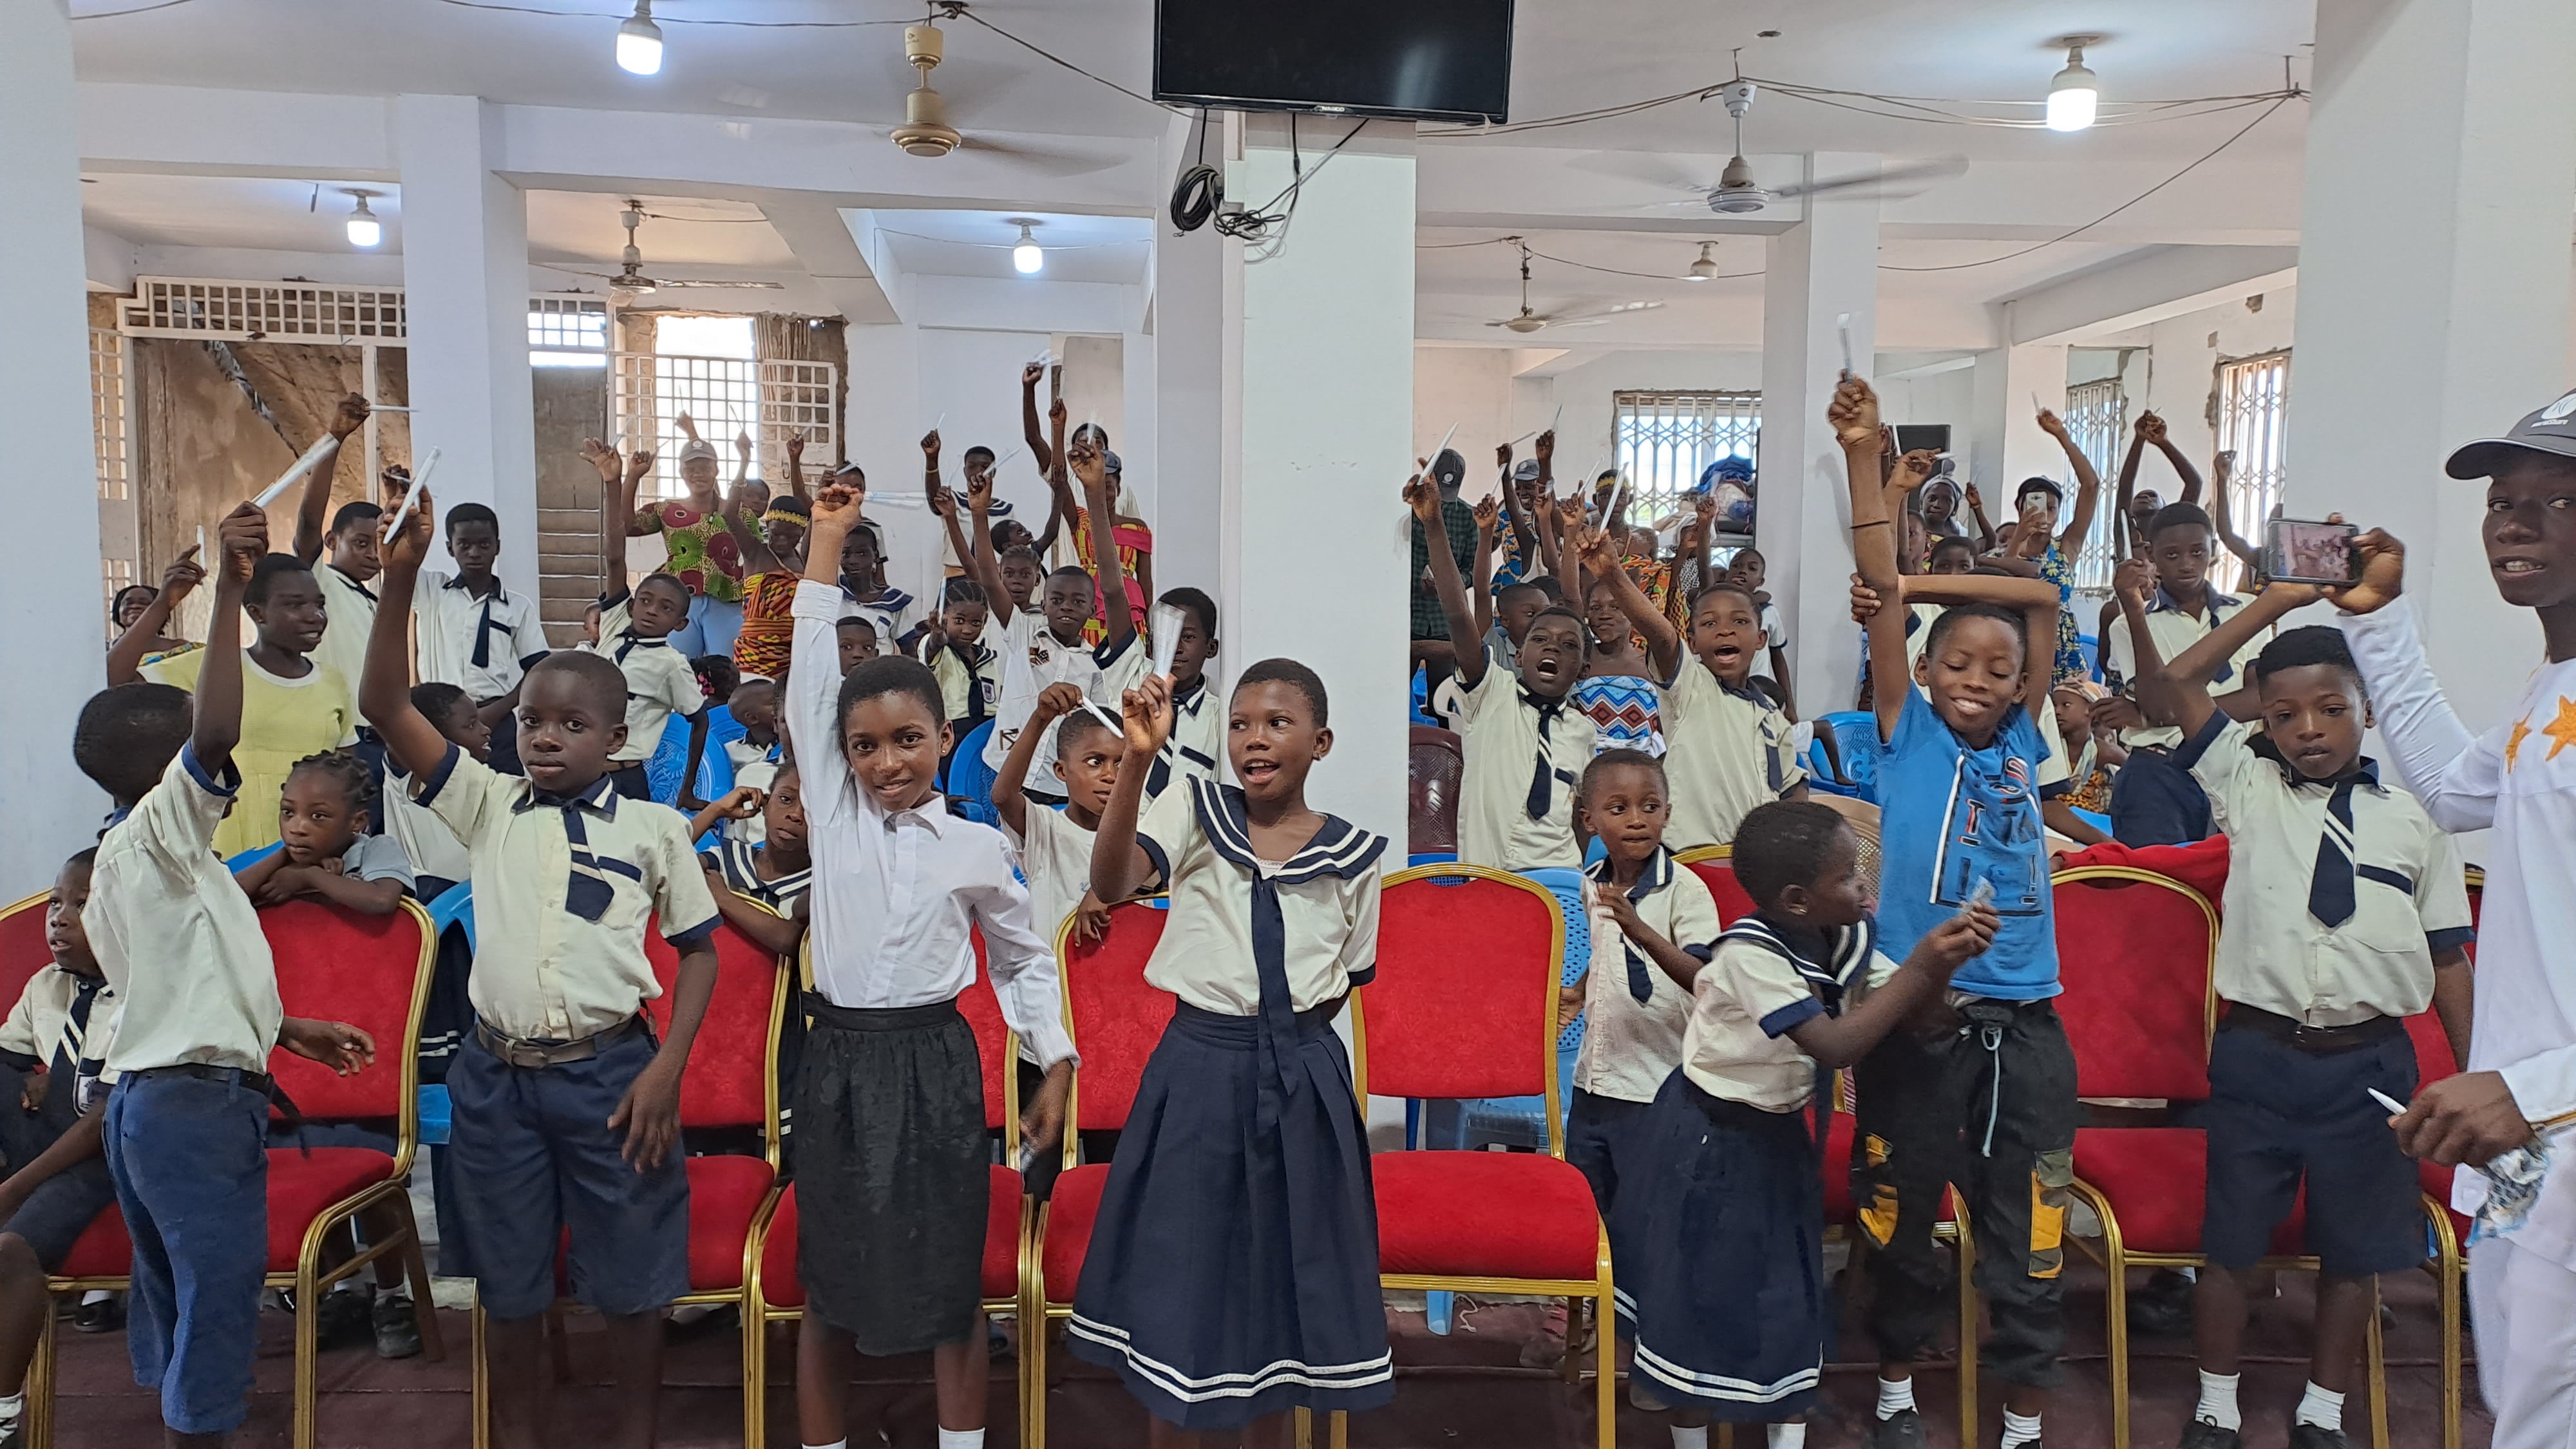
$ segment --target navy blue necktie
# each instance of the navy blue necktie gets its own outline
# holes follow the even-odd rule
[[[1537,712],[1537,746],[1533,778],[1525,807],[1531,820],[1545,820],[1552,811],[1554,783],[1561,781],[1570,787],[1576,782],[1573,774],[1554,768],[1550,747],[1553,722],[1566,706],[1567,700],[1562,696],[1549,700],[1522,689],[1521,700]]]
[[[2334,928],[2351,919],[2356,907],[2355,875],[2353,855],[2354,827],[2351,800],[2356,781],[2350,777],[2335,783],[2324,822],[2309,897],[2309,913],[2322,924]]]

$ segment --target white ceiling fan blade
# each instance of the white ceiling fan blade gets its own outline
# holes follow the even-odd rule
[[[785,284],[770,280],[745,280],[735,281],[708,279],[655,279],[654,285],[659,288],[718,288],[783,289]]]
[[[1924,161],[1903,163],[1882,168],[1875,172],[1785,185],[1771,191],[1774,201],[1867,188],[1883,196],[1908,196],[1965,173],[1969,164],[1964,156],[1950,155]]]
[[[1619,317],[1662,308],[1667,304],[1659,300],[1642,300],[1549,315],[1548,321],[1553,325],[1567,325],[1611,320]]]
[[[1093,174],[1110,169],[1118,164],[1117,158],[997,142],[969,135],[960,141],[963,149],[1012,158],[1029,164],[1053,176],[1068,177]]]

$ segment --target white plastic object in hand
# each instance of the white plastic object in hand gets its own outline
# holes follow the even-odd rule
[[[1085,698],[1084,707],[1096,717],[1113,732],[1123,737],[1124,725],[1121,718],[1101,703]]]
[[[442,456],[439,447],[432,447],[419,472],[414,476],[403,500],[385,533],[387,539],[398,536],[409,514],[415,505],[428,478]]]
[[[1183,611],[1179,606],[1159,601],[1149,615],[1149,625],[1154,638],[1153,673],[1169,678],[1172,673],[1178,645],[1178,636],[1184,621]]]
[[[1617,517],[1627,490],[1628,476],[1623,472],[1616,475],[1612,491],[1606,501],[1601,514],[1601,526],[1605,528]]]
[[[1995,888],[1990,878],[1980,878],[1972,889],[1966,906],[1972,910],[1979,907],[1991,906],[1996,894]]]
[[[1853,367],[1854,359],[1851,329],[1852,313],[1846,312],[1837,315],[1836,324],[1839,331],[1842,372],[1845,377],[1854,376]]]
[[[254,500],[255,505],[264,511],[316,466],[324,455],[338,446],[339,440],[327,432],[307,449],[294,463]]]
[[[2385,1092],[2374,1087],[2365,1089],[2371,1098],[2384,1108],[2393,1116],[2403,1115],[2408,1109],[2407,1104],[2400,1102]]]
[[[1454,421],[1428,456],[1428,464],[1435,465],[1438,457],[1446,450],[1457,429],[1458,424]]]

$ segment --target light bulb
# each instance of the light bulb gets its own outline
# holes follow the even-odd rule
[[[1714,279],[1719,271],[1712,255],[1714,243],[1704,241],[1700,246],[1700,255],[1688,268],[1684,279],[1693,282],[1703,282]]]
[[[2046,107],[2046,123],[2049,129],[2062,132],[2081,131],[2095,124],[2099,96],[2097,76],[2083,64],[2083,51],[2081,45],[2069,48],[2068,64],[2054,77]]]
[[[382,240],[381,224],[368,207],[368,192],[351,192],[356,200],[355,208],[346,221],[346,235],[351,245],[362,248],[375,248]]]
[[[615,58],[621,68],[631,73],[648,76],[657,74],[662,64],[663,45],[661,31],[651,18],[650,0],[638,0],[635,13],[620,25],[616,41]]]
[[[1033,275],[1040,272],[1044,264],[1044,254],[1042,248],[1035,242],[1029,226],[1023,223],[1018,241],[1012,250],[1012,260],[1015,268],[1021,275]]]

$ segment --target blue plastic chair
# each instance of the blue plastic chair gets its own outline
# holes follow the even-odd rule
[[[441,939],[451,927],[463,931],[469,953],[476,947],[470,882],[459,882],[424,906],[432,924],[432,940]],[[445,1084],[423,1084],[418,1090],[418,1134],[423,1145],[445,1145],[449,1140],[451,1104]]]
[[[227,870],[236,873],[277,853],[283,849],[282,840],[238,853],[226,861]]]
[[[1810,744],[1806,762],[1811,792],[1837,795],[1875,802],[1875,766],[1879,752],[1876,717],[1870,712],[1846,711],[1824,715],[1814,720],[1819,736],[1830,730],[1850,784],[1846,785],[1833,780],[1822,744]]]
[[[988,718],[972,730],[961,740],[951,758],[945,788],[955,812],[966,818],[998,826],[999,820],[991,802],[995,771],[984,761],[983,752],[995,722]]]
[[[708,710],[708,730],[695,792],[700,799],[713,800],[730,788],[731,766],[723,748],[726,743],[743,738],[747,731],[732,717],[728,706],[717,704]],[[689,728],[686,721],[675,716],[667,722],[654,755],[645,763],[653,799],[676,807],[685,766]],[[720,761],[725,785],[712,794],[706,793],[710,782],[709,761]]]

